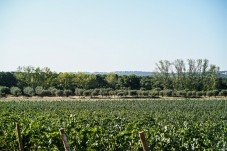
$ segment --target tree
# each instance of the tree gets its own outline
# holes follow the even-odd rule
[[[16,87],[11,87],[10,89],[10,93],[15,96],[19,96],[22,95],[22,92],[20,88]]]
[[[155,79],[161,82],[161,87],[162,85],[163,89],[172,89],[172,81],[170,76],[171,66],[171,62],[167,60],[162,60],[160,61],[158,62],[160,63],[156,63],[157,68],[157,72],[154,77],[155,77]]]
[[[118,82],[122,89],[123,88],[128,88],[133,90],[137,89],[140,89],[140,78],[138,76],[134,75],[130,75],[128,76],[124,75],[120,77],[118,81]]]
[[[31,87],[25,87],[23,91],[25,95],[30,96],[34,96],[35,94],[35,92],[33,88]]]
[[[109,73],[111,74],[107,74],[105,78],[105,80],[109,86],[110,87],[112,88],[116,88],[116,86],[118,82],[118,75],[114,73]]]
[[[60,73],[57,78],[58,83],[60,88],[65,89],[75,89],[75,74],[66,72],[64,73]]]
[[[143,77],[141,77],[140,80],[140,87],[145,89],[146,90],[151,90],[152,88],[151,77],[147,76]]]
[[[0,85],[3,86],[9,87],[16,86],[16,78],[14,74],[10,72],[0,72]]]
[[[0,96],[4,96],[3,97],[7,95],[8,93],[9,95],[10,89],[8,87],[4,86],[0,86]]]

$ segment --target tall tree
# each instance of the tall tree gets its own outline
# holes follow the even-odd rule
[[[0,72],[0,86],[4,86],[9,87],[16,86],[16,78],[14,74],[10,72]]]
[[[157,64],[156,62],[157,70],[158,74],[155,75],[155,78],[160,81],[163,88],[166,89],[172,89],[172,81],[170,75],[171,68],[171,64],[170,61],[166,60],[163,61],[162,59],[161,62],[160,60]]]

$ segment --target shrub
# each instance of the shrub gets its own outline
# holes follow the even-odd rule
[[[77,88],[76,90],[75,88],[75,95],[78,96],[83,96],[83,92],[86,90]]]
[[[5,95],[9,94],[10,91],[8,87],[4,86],[0,86],[0,96],[7,96]]]
[[[142,95],[144,96],[148,96],[149,92],[145,90],[146,91],[142,91]]]
[[[225,96],[226,98],[227,94],[227,90],[222,90],[219,92],[219,96]]]
[[[203,94],[202,91],[197,91],[196,93],[196,97],[202,97]]]
[[[192,97],[192,91],[188,91],[186,95],[188,97]]]
[[[19,96],[22,95],[22,92],[20,88],[16,87],[11,87],[10,89],[10,93],[15,96]]]
[[[83,92],[83,96],[91,96],[91,91],[90,90],[86,90]]]
[[[94,89],[93,91],[92,89],[91,95],[94,96],[98,96],[99,94],[99,90],[98,89]]]
[[[172,96],[172,92],[174,91],[170,90],[163,90],[163,95],[167,97],[171,97]]]
[[[124,96],[124,92],[122,91],[118,91],[117,94],[117,96]]]
[[[69,89],[65,89],[64,92],[63,92],[66,97],[70,96],[74,93],[71,92],[73,91]]]
[[[57,95],[56,94],[57,89],[55,87],[51,87],[47,89],[51,92],[52,97],[53,96]]]
[[[137,92],[138,94],[138,95],[143,97],[144,96],[148,96],[149,92],[150,91],[142,90],[141,89]]]
[[[129,90],[128,93],[129,96],[137,96],[137,91],[135,90]]]
[[[100,95],[104,96],[108,96],[109,94],[108,90],[106,89],[100,89],[99,92]]]
[[[41,96],[51,96],[52,94],[50,90],[43,90],[41,94]]]
[[[35,92],[33,88],[31,87],[25,87],[23,90],[24,94],[28,96],[34,96],[35,94]]]
[[[218,90],[214,90],[212,91],[213,95],[214,96],[216,96],[214,97],[218,96],[219,92]]]
[[[213,96],[213,91],[207,91],[206,95],[209,97]]]
[[[38,86],[35,88],[35,91],[36,95],[41,96],[42,96],[42,93],[44,89],[42,88],[44,87]]]
[[[112,90],[110,92],[109,90],[109,95],[114,95],[112,96],[116,95],[116,91]]]
[[[56,90],[55,93],[56,96],[63,96],[63,90]]]
[[[186,97],[187,92],[185,91],[187,90],[179,90],[181,91],[177,91],[176,94],[177,97]]]
[[[157,90],[153,90],[149,92],[149,96],[154,97],[158,97],[159,96],[159,92]]]

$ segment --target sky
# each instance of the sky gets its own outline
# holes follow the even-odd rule
[[[0,71],[16,71],[19,66],[49,67],[52,70],[58,72],[92,72],[101,71],[105,72],[118,71],[155,71],[156,64],[159,60],[166,60],[173,61],[177,59],[208,59],[210,63],[219,66],[221,70],[227,70],[227,0],[141,0],[137,1],[133,0],[0,0]]]

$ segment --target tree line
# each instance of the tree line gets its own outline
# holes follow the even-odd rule
[[[172,62],[165,60],[161,60],[156,65],[157,68],[155,74],[150,76],[146,76],[126,75],[120,76],[114,73],[111,73],[103,75],[99,74],[87,74],[80,72],[75,74],[69,72],[59,73],[52,71],[47,67],[43,68],[30,66],[18,67],[17,72],[0,72],[0,96],[4,96],[10,94],[17,96],[22,95],[32,96],[36,95],[41,96],[67,96],[71,95],[86,96],[95,96],[99,95],[104,96],[110,95],[127,96],[153,96],[151,97],[160,96],[200,96],[204,95],[211,96],[220,93],[225,93],[225,89],[227,89],[227,78],[221,78],[219,74],[219,67],[215,65],[210,65],[208,59],[196,59],[198,60],[189,59],[186,61],[178,59]]]

